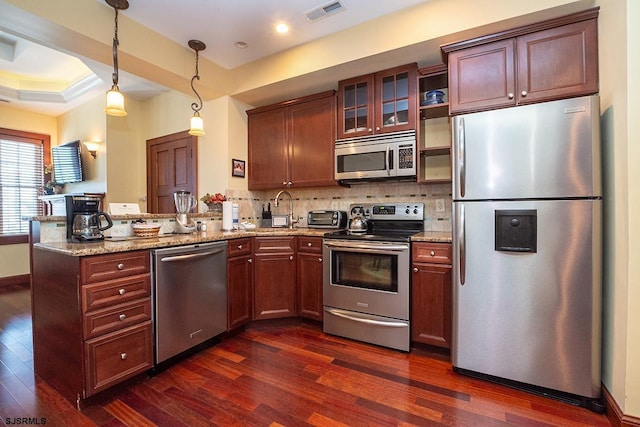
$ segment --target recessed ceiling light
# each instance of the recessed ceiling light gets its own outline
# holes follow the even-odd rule
[[[236,43],[235,41],[235,46],[240,49],[244,49],[248,47],[248,44],[246,42],[242,41],[237,41]]]
[[[289,30],[289,28],[287,24],[283,23],[280,23],[276,25],[276,31],[281,34],[284,34],[288,32]]]

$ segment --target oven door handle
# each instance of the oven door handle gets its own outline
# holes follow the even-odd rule
[[[364,252],[367,251],[373,251],[380,252],[385,251],[394,252],[405,251],[409,249],[408,245],[399,244],[397,245],[375,245],[364,243],[354,242],[350,243],[334,242],[325,242],[325,246],[331,248],[335,248],[350,249]]]
[[[358,322],[373,325],[379,326],[394,327],[400,328],[409,326],[406,322],[396,321],[384,321],[376,320],[368,318],[358,317],[343,310],[334,309],[328,308],[323,309],[328,313],[339,317]]]

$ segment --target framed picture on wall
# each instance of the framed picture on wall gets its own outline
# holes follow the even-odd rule
[[[232,176],[236,177],[240,177],[244,178],[245,176],[245,162],[244,160],[232,159]]]

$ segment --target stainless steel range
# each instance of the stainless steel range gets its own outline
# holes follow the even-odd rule
[[[324,332],[404,351],[410,351],[409,292],[410,262],[410,236],[424,230],[424,203],[355,204],[350,206],[350,229],[324,234],[323,256],[325,260],[323,276]]]

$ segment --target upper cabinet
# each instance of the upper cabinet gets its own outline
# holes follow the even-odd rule
[[[416,126],[416,75],[417,65],[414,63],[371,74],[340,81],[338,87],[338,139],[405,130],[414,130]]]
[[[336,99],[334,90],[248,111],[248,190],[329,186],[338,185],[334,179],[333,157],[333,146],[336,136]]]
[[[579,13],[495,34],[442,46],[443,54],[448,57],[449,79],[449,94],[450,114],[456,114],[498,108],[598,93],[597,7]]]

